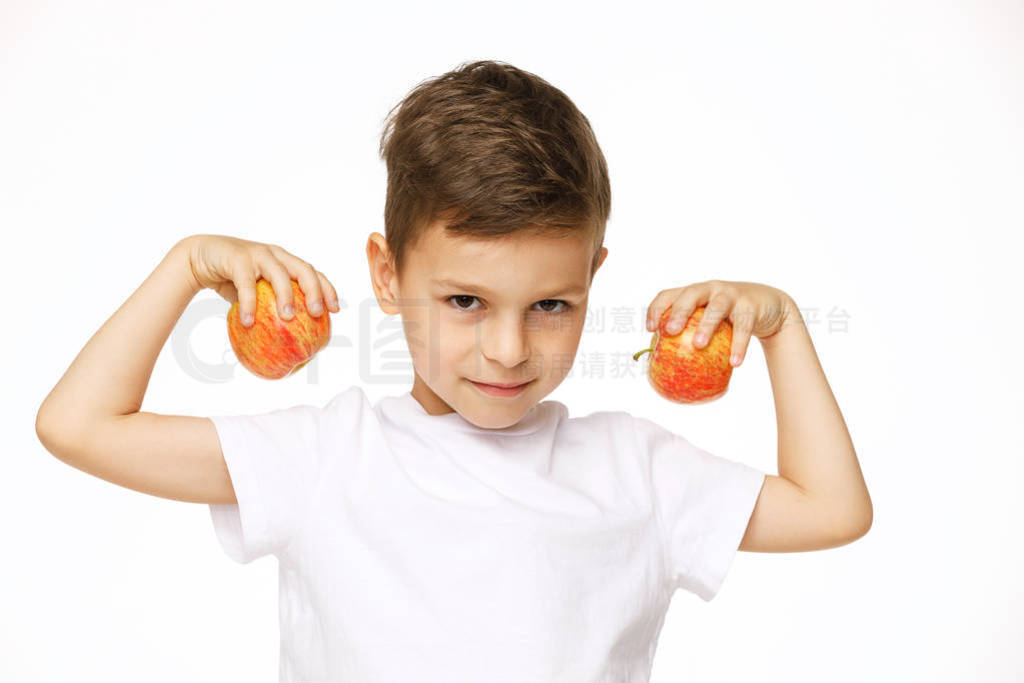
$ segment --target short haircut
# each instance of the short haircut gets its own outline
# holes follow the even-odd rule
[[[410,252],[428,225],[441,219],[447,234],[480,238],[498,238],[525,233],[563,237],[578,233],[589,234],[595,243],[590,276],[597,268],[612,200],[606,161],[587,118],[563,92],[536,75],[502,62],[487,60],[462,64],[454,70],[417,84],[387,115],[378,151],[388,170],[384,216],[386,240],[393,257],[392,266],[400,277]]]

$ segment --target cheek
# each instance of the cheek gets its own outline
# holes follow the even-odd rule
[[[412,313],[407,312],[402,315],[402,328],[411,354],[416,355],[419,351],[427,346],[430,337],[428,328],[429,316],[424,315],[417,311]]]
[[[579,313],[578,309],[564,315],[546,318],[538,318],[534,324],[537,331],[542,333],[544,337],[550,339],[553,343],[560,344],[570,343],[578,338],[583,329],[584,314]]]
[[[436,320],[436,332],[430,342],[431,349],[442,362],[448,364],[455,363],[469,355],[479,346],[480,326],[469,324],[463,320],[448,318],[443,314]]]

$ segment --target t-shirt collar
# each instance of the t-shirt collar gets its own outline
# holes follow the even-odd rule
[[[520,435],[533,433],[542,426],[549,411],[548,400],[535,405],[515,424],[502,429],[488,429],[479,427],[467,420],[457,411],[436,415],[430,415],[409,391],[408,391],[400,395],[391,397],[389,402],[398,411],[419,426],[426,428],[445,430],[455,429],[459,431],[488,436]]]

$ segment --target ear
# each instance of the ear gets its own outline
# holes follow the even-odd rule
[[[601,254],[594,268],[594,274],[599,269],[605,260],[608,254],[608,250],[606,247],[602,247]]]
[[[383,312],[389,315],[400,313],[398,303],[399,299],[398,280],[393,265],[393,258],[384,236],[377,232],[372,232],[369,236],[366,247],[366,252],[373,290]]]

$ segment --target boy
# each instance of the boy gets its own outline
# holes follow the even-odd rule
[[[38,410],[37,434],[50,453],[80,469],[129,488],[177,500],[209,503],[217,537],[230,557],[243,564],[272,553],[280,564],[280,681],[333,681],[647,681],[662,622],[674,590],[682,587],[709,601],[717,593],[736,551],[799,551],[837,546],[863,536],[871,524],[871,502],[846,428],[793,300],[778,289],[754,283],[712,281],[660,292],[649,308],[649,328],[685,322],[695,307],[708,304],[699,331],[709,335],[726,316],[734,326],[735,365],[754,335],[765,348],[778,414],[780,477],[711,454],[647,419],[614,410],[573,418],[559,401],[541,401],[568,373],[580,338],[592,278],[607,256],[602,237],[611,206],[607,166],[587,121],[563,93],[531,73],[490,61],[472,63],[416,87],[387,124],[380,149],[389,170],[384,235],[372,233],[366,247],[374,292],[384,312],[401,314],[415,370],[412,390],[371,405],[360,386],[347,388],[322,407],[301,405],[252,416],[185,417],[141,412],[141,403],[157,353],[189,300],[206,286],[239,303],[243,319],[255,310],[255,280],[265,276],[273,286],[282,319],[292,317],[290,279],[298,280],[314,316],[339,310],[335,289],[313,266],[279,247],[218,235],[192,235],[175,244],[159,266],[89,342]]]

